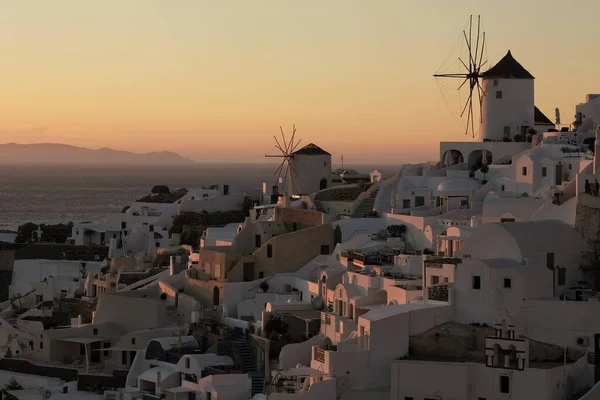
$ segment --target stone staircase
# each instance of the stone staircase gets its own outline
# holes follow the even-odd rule
[[[352,218],[362,218],[373,210],[375,204],[375,200],[380,189],[374,189],[371,195],[363,199],[361,203],[357,207],[352,215]]]
[[[256,373],[251,373],[249,374],[251,378],[251,395],[253,398],[256,394],[263,393],[264,393],[265,387],[265,381],[264,377],[262,373],[254,372]]]
[[[234,339],[234,346],[241,359],[243,371],[249,374],[252,382],[252,397],[259,393],[263,393],[265,388],[265,380],[263,371],[257,371],[256,358],[248,341],[244,339]]]
[[[322,204],[320,200],[314,200],[314,204],[316,211],[323,212],[321,213],[326,213],[326,211]]]
[[[409,166],[407,165],[403,165],[394,176],[382,182],[379,191],[378,195],[375,200],[374,208],[379,214],[391,212],[392,196],[396,196],[397,187],[400,180]]]

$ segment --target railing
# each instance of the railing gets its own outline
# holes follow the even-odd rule
[[[317,361],[321,363],[325,363],[325,351],[323,348],[315,347],[314,352],[314,357],[315,361]]]

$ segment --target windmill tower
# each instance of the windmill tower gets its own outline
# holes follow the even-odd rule
[[[286,199],[290,196],[296,194],[294,180],[298,175],[291,162],[294,152],[300,144],[301,140],[295,141],[296,128],[294,124],[291,137],[287,141],[282,127],[280,125],[281,137],[281,143],[275,135],[273,137],[275,140],[275,146],[281,153],[272,155],[268,154],[264,156],[267,158],[282,158],[281,163],[273,175],[277,175],[277,180],[273,188],[273,193],[274,201],[279,195],[283,195]],[[282,193],[279,193],[280,186]]]
[[[274,136],[276,144],[275,146],[282,154],[268,155],[264,157],[275,157],[282,158],[282,162],[274,173],[278,175],[277,186],[281,184],[284,195],[291,196],[297,196],[313,194],[330,186],[331,182],[331,154],[321,148],[313,143],[310,143],[302,148],[298,149],[301,140],[295,141],[295,137],[296,129],[294,124],[291,138],[287,141],[281,127],[281,136],[283,144]]]
[[[460,118],[464,120],[465,126],[465,133],[475,138],[479,128],[480,122],[483,121],[482,108],[482,102],[485,96],[485,91],[480,82],[482,78],[482,69],[486,64],[488,60],[484,60],[485,48],[485,32],[482,32],[480,15],[477,18],[477,24],[476,31],[473,20],[473,16],[470,16],[467,28],[463,30],[462,35],[467,52],[466,61],[462,57],[458,57],[458,72],[438,73],[434,74],[434,78],[444,78],[455,79],[458,83],[457,91],[466,90],[466,100],[459,110]],[[474,100],[476,100],[478,106],[478,110],[474,108]],[[479,122],[475,123],[475,116],[478,116]]]
[[[524,138],[527,134],[528,130],[535,125],[534,84],[534,78],[512,55],[509,50],[506,55],[494,66],[482,74],[482,85],[484,93],[482,104],[482,117],[480,133],[480,141],[503,141],[509,139],[513,140],[514,135],[519,134]]]

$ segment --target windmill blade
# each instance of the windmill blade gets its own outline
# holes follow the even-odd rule
[[[283,139],[285,151],[286,155],[287,153],[287,144],[285,138],[285,137],[282,126],[280,126],[281,135]]]
[[[482,37],[482,45],[479,62],[479,69],[481,69],[486,62],[487,64],[487,59],[486,61],[482,63],[484,51],[485,49],[485,32],[483,32]]]
[[[294,152],[291,150],[293,146],[293,142],[295,137],[296,129],[295,124],[293,124],[293,129],[291,138],[289,144],[288,149],[288,153]]]
[[[298,176],[298,175],[295,169],[292,164],[288,162],[288,165],[291,170],[293,174],[293,175]]]
[[[276,136],[275,135],[273,136],[276,142],[276,146],[284,155],[285,153],[285,151],[283,149]]]
[[[466,78],[463,82],[458,88],[459,91],[464,85],[464,84],[470,80],[469,78]]]
[[[467,70],[469,70],[469,66],[468,68],[467,66],[461,58],[459,56],[459,60],[465,68]]]
[[[465,110],[470,104],[469,111],[468,113],[467,111],[467,120],[466,125],[465,134],[468,135],[470,122],[471,112],[470,112],[472,108],[472,102],[470,101],[472,97],[470,96],[466,106],[465,105]]]
[[[478,16],[477,36],[476,44],[474,61],[475,67],[477,67],[478,53],[479,49],[480,31],[480,16]]]
[[[473,107],[472,102],[471,100],[470,106],[470,110],[471,128],[472,136],[474,139],[475,135],[474,124],[473,111]]]
[[[301,142],[301,139],[299,139],[297,143],[296,143],[294,147],[291,151],[290,154],[294,153],[298,147]]]
[[[479,104],[480,118],[480,123],[482,119],[482,91],[478,81],[477,82],[477,88]]]
[[[460,116],[463,117],[465,112],[466,111],[469,104],[472,98],[472,89],[470,93],[470,94],[461,113]]]
[[[280,164],[276,171],[275,170],[274,175],[277,175],[279,172],[279,178],[281,174],[281,171],[285,162],[285,160],[283,160]]]

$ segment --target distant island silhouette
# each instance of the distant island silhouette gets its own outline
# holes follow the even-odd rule
[[[76,164],[80,165],[93,164],[194,164],[193,160],[181,156],[173,152],[166,151],[145,153],[135,153],[127,151],[115,150],[110,148],[92,149],[63,144],[53,143],[21,144],[11,143],[0,144],[0,164]]]

